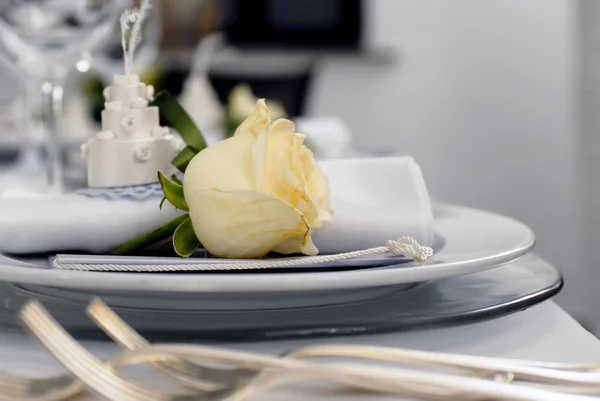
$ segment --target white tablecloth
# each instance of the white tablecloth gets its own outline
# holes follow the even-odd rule
[[[585,361],[600,361],[600,342],[554,303],[549,301],[525,311],[491,321],[454,327],[374,335],[295,341],[266,342],[247,344],[232,344],[227,346],[238,349],[272,353],[279,353],[285,350],[312,343],[347,343],[405,347],[419,349],[460,353],[485,356],[506,357],[535,360],[568,362]],[[25,375],[42,377],[56,374],[63,371],[60,365],[34,340],[18,334],[0,331],[0,370]],[[97,342],[84,344],[96,355],[105,358],[116,352],[117,347],[111,344]],[[296,396],[287,391],[283,390],[264,398],[268,400],[281,400],[310,399],[310,395]],[[371,396],[353,396],[347,398],[353,401],[374,399]],[[89,397],[82,400],[99,400],[104,398],[98,397]],[[332,396],[321,400],[337,400],[342,398]],[[384,400],[388,397],[377,397]]]

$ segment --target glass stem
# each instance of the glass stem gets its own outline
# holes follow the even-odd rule
[[[61,139],[59,125],[63,107],[63,87],[57,82],[48,80],[42,84],[42,90],[44,97],[44,118],[46,135],[45,140],[47,154],[49,178],[49,184],[54,191],[59,192],[63,190],[64,186],[63,177],[63,171]]]
[[[25,137],[21,144],[17,164],[19,169],[25,171],[27,175],[32,171],[35,173],[41,171],[41,159],[39,138],[36,134],[36,126],[35,122],[37,117],[36,112],[39,101],[40,82],[33,81],[26,84],[25,91],[25,113],[22,123],[22,130],[25,134]]]

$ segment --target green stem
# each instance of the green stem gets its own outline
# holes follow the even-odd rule
[[[188,214],[184,214],[165,224],[159,228],[153,231],[128,241],[114,248],[110,253],[114,255],[121,255],[128,254],[156,243],[169,237],[172,236],[178,226],[190,216]]]

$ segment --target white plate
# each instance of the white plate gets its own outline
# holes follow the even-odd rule
[[[436,232],[446,241],[443,248],[428,264],[402,263],[397,265],[348,271],[322,272],[298,272],[210,273],[193,274],[181,273],[107,273],[55,270],[0,254],[0,281],[83,290],[97,293],[105,291],[126,293],[137,292],[195,293],[195,295],[221,293],[272,293],[307,291],[332,291],[337,292],[351,289],[359,294],[358,289],[372,289],[379,293],[386,287],[388,292],[396,285],[419,282],[481,271],[510,262],[524,255],[534,246],[535,238],[531,229],[514,219],[481,210],[438,203],[435,207]]]

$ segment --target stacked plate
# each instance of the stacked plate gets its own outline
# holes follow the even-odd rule
[[[56,270],[50,268],[47,257],[18,257],[4,254],[0,256],[0,296],[4,301],[0,321],[7,325],[12,324],[19,307],[28,298],[39,298],[63,324],[79,336],[92,337],[99,334],[83,314],[84,306],[93,296],[99,296],[139,331],[154,339],[190,338],[220,340],[234,340],[388,331],[435,324],[451,324],[493,317],[523,309],[556,294],[563,284],[560,274],[548,264],[533,256],[523,258],[534,246],[535,236],[527,226],[510,218],[480,210],[438,203],[434,209],[436,228],[435,258],[424,265],[383,256],[374,258],[343,261],[319,267],[263,270],[245,272],[155,273],[114,273]]]

